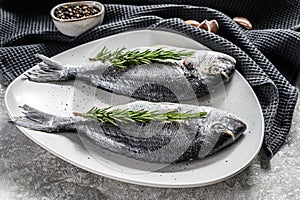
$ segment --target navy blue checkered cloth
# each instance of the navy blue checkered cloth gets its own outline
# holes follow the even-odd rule
[[[40,61],[33,55],[37,53],[52,56],[75,46],[97,39],[125,31],[144,28],[157,29],[167,29],[176,31],[186,35],[216,51],[222,52],[233,56],[238,62],[237,68],[250,84],[254,90],[262,106],[265,122],[265,130],[264,147],[267,151],[270,158],[277,152],[284,142],[289,132],[293,114],[298,94],[297,89],[292,85],[300,65],[300,0],[267,0],[263,1],[257,0],[244,1],[234,0],[229,2],[220,0],[175,0],[171,1],[153,0],[145,0],[141,3],[148,5],[138,5],[140,1],[127,1],[125,6],[124,1],[114,1],[121,4],[105,4],[106,13],[103,24],[93,28],[77,37],[71,37],[65,36],[58,32],[51,20],[48,10],[39,13],[14,11],[4,6],[0,7],[0,71],[7,84],[13,80],[22,73]],[[218,35],[187,25],[184,20],[193,19],[199,21],[215,19],[219,22],[220,27]],[[254,30],[245,30],[231,19],[236,16],[242,16],[248,18],[253,24]]]

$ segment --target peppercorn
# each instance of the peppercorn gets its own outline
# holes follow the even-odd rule
[[[54,11],[54,14],[57,18],[62,19],[78,19],[91,16],[92,15],[98,14],[100,12],[99,8],[91,6],[84,4],[80,4],[78,5],[65,5],[58,8]]]

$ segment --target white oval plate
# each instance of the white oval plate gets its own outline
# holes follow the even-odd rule
[[[234,144],[204,159],[196,161],[184,166],[175,164],[169,170],[158,172],[143,171],[143,173],[134,173],[136,169],[132,169],[131,173],[124,172],[123,168],[127,170],[126,166],[113,162],[106,158],[100,159],[95,159],[84,146],[77,134],[50,134],[19,127],[22,132],[35,142],[45,149],[64,160],[74,165],[96,174],[121,181],[148,186],[177,188],[186,187],[193,187],[207,185],[222,181],[237,174],[247,167],[258,153],[261,147],[263,139],[264,125],[262,112],[258,101],[254,92],[244,78],[236,71],[231,81],[224,87],[226,98],[222,99],[221,103],[215,106],[223,109],[234,114],[246,122],[248,126],[244,136]],[[21,79],[25,76],[21,76],[14,80],[6,90],[5,101],[9,114],[11,118],[21,115],[20,105],[27,104],[46,112],[59,115],[70,115],[76,107],[81,107],[80,103],[85,104],[89,101],[84,102],[74,103],[74,81],[70,81],[65,83],[36,83]],[[203,49],[207,48],[193,40],[178,34],[164,31],[144,30],[138,30],[136,31],[126,32],[87,43],[54,56],[53,58],[58,61],[69,64],[78,64],[86,62],[91,55],[95,55],[98,50],[105,46],[111,49],[122,47],[132,48],[141,46],[166,45],[198,49]],[[208,101],[204,99],[199,102]]]

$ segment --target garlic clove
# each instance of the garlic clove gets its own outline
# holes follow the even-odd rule
[[[209,23],[210,30],[211,32],[216,34],[218,32],[219,26],[218,22],[215,20],[210,20]]]
[[[199,27],[200,23],[198,21],[194,20],[187,20],[184,22],[190,25],[195,27]]]
[[[218,32],[219,26],[217,21],[215,20],[209,20],[211,21],[205,20],[200,23],[198,21],[194,20],[186,20],[185,23],[189,24],[189,25],[203,29],[209,32],[216,33]]]
[[[233,20],[241,26],[249,30],[253,29],[252,28],[252,25],[248,19],[244,17],[234,17]]]
[[[211,31],[210,28],[209,21],[205,20],[204,21],[200,23],[199,28],[206,30],[209,32]]]

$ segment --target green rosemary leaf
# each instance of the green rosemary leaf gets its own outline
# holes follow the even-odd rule
[[[171,121],[188,120],[194,118],[205,118],[207,114],[208,113],[204,112],[193,113],[190,111],[183,113],[181,113],[175,110],[166,112],[164,113],[160,113],[157,111],[149,111],[141,109],[142,110],[135,110],[137,111],[127,109],[123,110],[119,109],[111,110],[111,107],[109,107],[102,109],[95,107],[92,108],[92,109],[87,112],[88,113],[81,115],[91,119],[97,120],[103,123],[106,122],[111,123],[117,126],[117,122],[124,123],[133,122],[148,123],[152,121]]]
[[[105,46],[96,56],[95,58],[90,58],[90,60],[94,61],[98,60],[104,62],[108,62],[117,67],[125,68],[129,66],[143,64],[149,64],[153,62],[162,62],[166,60],[178,60],[188,56],[192,56],[194,53],[193,51],[177,50],[165,50],[161,48],[152,50],[149,49],[142,51],[136,49],[134,50],[126,51],[125,52],[126,48],[120,48],[113,51],[108,50]]]

